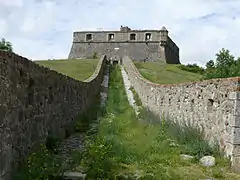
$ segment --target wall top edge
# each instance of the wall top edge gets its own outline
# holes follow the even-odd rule
[[[109,31],[111,30],[107,31],[99,31],[95,30],[97,31],[76,31],[72,32],[75,34],[78,33],[82,34],[80,33],[127,33],[125,34],[130,33],[132,33],[137,32],[135,33],[140,32],[166,32],[163,30],[134,30],[124,31],[120,31],[114,30],[116,31]]]
[[[32,66],[34,68],[38,68],[43,70],[47,70],[48,71],[56,74],[59,75],[60,78],[69,79],[70,79],[76,82],[81,83],[91,83],[98,75],[101,69],[101,67],[103,63],[105,56],[102,56],[98,63],[98,64],[93,74],[86,80],[80,81],[75,79],[71,77],[56,71],[38,64],[30,60],[25,57],[19,55],[13,52],[3,51],[0,50],[0,64],[2,63],[1,60],[1,59],[5,58],[12,59],[16,62],[20,61],[19,62],[19,63],[25,65],[27,67]]]
[[[207,80],[198,81],[188,82],[181,83],[175,84],[158,84],[150,81],[142,76],[134,64],[132,60],[128,57],[131,62],[130,62],[133,68],[135,69],[136,75],[138,77],[147,84],[151,86],[158,87],[171,87],[184,86],[188,86],[200,84],[217,84],[223,82],[221,83],[230,82],[236,83],[234,87],[233,86],[233,91],[235,92],[239,92],[240,90],[240,76],[236,77],[224,78],[219,78]]]

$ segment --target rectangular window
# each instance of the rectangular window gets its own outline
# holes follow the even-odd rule
[[[136,40],[136,34],[130,34],[130,40]]]
[[[114,34],[108,34],[108,39],[109,41],[114,40]]]
[[[151,40],[151,33],[146,33],[145,36],[145,40]]]
[[[86,37],[86,41],[88,41],[92,40],[92,34],[87,34]]]

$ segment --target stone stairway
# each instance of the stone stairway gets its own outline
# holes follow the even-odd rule
[[[59,156],[67,158],[69,158],[72,151],[79,150],[81,151],[83,148],[83,143],[85,138],[85,134],[83,134],[77,133],[79,134],[75,134],[71,136],[61,143],[59,144],[58,148]]]

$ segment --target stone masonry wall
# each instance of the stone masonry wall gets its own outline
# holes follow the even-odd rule
[[[153,83],[143,78],[129,57],[125,56],[123,62],[125,68],[127,72],[132,85],[138,94],[144,106],[148,108],[148,109],[161,117],[164,116],[181,123],[186,123],[191,126],[195,126],[204,131],[205,138],[212,144],[214,140],[218,140],[221,149],[227,156],[231,156],[232,166],[235,171],[239,171],[240,165],[240,77],[221,79],[216,79],[198,82],[164,85]]]
[[[74,121],[75,117],[85,111],[91,104],[96,95],[99,91],[103,77],[103,72],[105,64],[105,57],[102,57],[93,76],[84,82],[81,82],[56,72],[40,66],[27,59],[12,53],[0,51],[0,179],[8,179],[11,172],[15,165],[28,155],[32,151],[38,148],[41,143],[45,143],[47,136],[51,136],[60,138],[64,138],[71,125]]]
[[[144,43],[118,43],[114,42],[104,43],[93,43],[89,42],[91,43],[73,43],[69,57],[70,59],[79,58],[87,58],[93,56],[94,52],[97,52],[100,56],[105,54],[109,57],[119,56],[121,59],[125,55],[127,55],[133,59],[142,61],[147,58],[148,58],[149,62],[151,60],[159,60],[161,59],[161,55],[159,49],[159,43],[157,42],[149,42],[148,44]],[[120,48],[116,52],[115,48]],[[164,58],[162,61],[164,62]]]
[[[166,44],[165,47],[164,45],[166,63],[171,64],[176,64],[180,63],[179,56],[179,49],[176,44],[172,41],[170,37],[169,36]]]
[[[95,52],[101,55],[107,55],[109,58],[117,56],[121,58],[125,55],[130,57],[135,60],[144,61],[142,60],[151,61],[161,61],[165,63],[177,64],[180,63],[179,58],[179,49],[175,43],[171,39],[168,35],[168,30],[131,30],[126,32],[118,31],[91,31],[73,32],[73,43],[68,58],[70,59],[91,57]],[[150,40],[146,40],[145,38],[147,34],[150,34],[151,36]],[[135,40],[131,40],[131,35],[135,34]],[[90,34],[91,36],[91,40],[87,40],[86,37]],[[110,34],[115,38],[111,39],[108,39]],[[114,49],[118,47],[118,50]]]

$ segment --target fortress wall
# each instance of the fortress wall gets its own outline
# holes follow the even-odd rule
[[[114,40],[111,41],[120,42],[118,41],[125,42],[130,41],[130,34],[136,34],[136,41],[144,41],[145,43],[145,34],[147,33],[151,33],[152,41],[160,41],[160,31],[132,31],[128,32],[114,31],[89,31],[84,32],[74,32],[73,35],[73,43],[76,42],[85,42],[86,40],[86,34],[92,34],[92,42],[108,42],[108,34],[114,34]]]
[[[132,85],[138,94],[144,106],[161,117],[166,116],[171,118],[176,121],[197,127],[204,131],[205,138],[212,144],[216,138],[219,142],[221,150],[224,152],[226,156],[230,156],[232,161],[232,166],[235,171],[239,171],[240,167],[240,77],[233,78],[206,80],[206,81],[187,83],[172,85],[174,84],[166,85],[162,85],[153,83],[143,78],[129,57],[125,56],[123,62],[125,68],[127,72]]]
[[[180,63],[179,56],[179,49],[176,44],[172,41],[170,37],[169,36],[165,46],[165,50],[167,63],[172,64],[178,64]]]
[[[15,54],[2,51],[0,51],[0,157],[1,161],[0,166],[0,178],[6,179],[10,176],[11,171],[19,161],[23,160],[31,151],[38,148],[41,143],[45,143],[47,136],[62,138],[66,135],[68,128],[73,124],[75,117],[85,111],[91,104],[96,95],[99,91],[103,77],[103,71],[105,63],[105,57],[102,57],[93,76],[84,82],[81,82],[56,72],[40,66],[29,60]]]
[[[83,58],[92,57],[95,51],[99,54],[97,55],[102,55],[107,54],[108,58],[116,55],[121,57],[121,58],[125,55],[127,55],[133,59],[136,60],[140,60],[140,61],[145,59],[148,58],[148,60],[153,61],[159,60],[161,59],[161,55],[159,49],[159,43],[157,42],[149,42],[148,44],[144,43],[121,43],[112,42],[107,43],[73,43],[69,56],[69,59],[79,58]],[[119,48],[118,52],[113,48]],[[164,59],[161,60],[164,61]]]
[[[117,56],[121,58],[126,55],[135,60],[141,61],[146,59],[152,61],[162,61],[166,63],[176,64],[180,63],[179,58],[179,49],[176,45],[168,36],[168,32],[164,30],[150,30],[142,31],[132,30],[128,32],[116,31],[99,31],[73,32],[73,42],[68,59],[83,58],[88,58],[93,56],[94,52],[98,53],[100,55],[107,55],[108,57]],[[146,42],[145,38],[146,33],[151,33],[151,40]],[[92,39],[88,41],[86,39],[86,34],[92,34]],[[130,40],[130,34],[136,34],[136,40]],[[108,36],[109,34],[114,34],[114,39],[109,41]],[[120,48],[117,52],[114,48]]]

